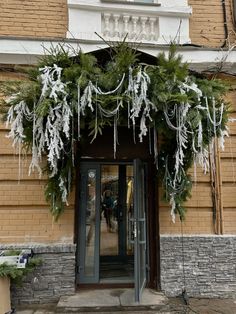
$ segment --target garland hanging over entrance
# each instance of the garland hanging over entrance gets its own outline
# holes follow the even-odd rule
[[[183,63],[181,57],[176,55],[174,46],[170,47],[169,56],[165,57],[164,53],[157,55],[156,64],[145,64],[139,62],[139,54],[125,43],[121,43],[111,49],[109,60],[104,64],[99,64],[93,55],[80,52],[72,58],[69,50],[59,46],[35,68],[29,71],[28,80],[9,86],[5,92],[8,97],[4,104],[8,109],[6,116],[6,124],[11,127],[8,137],[12,138],[14,146],[24,146],[31,150],[32,157],[29,169],[29,174],[36,169],[42,174],[42,159],[46,154],[48,180],[45,191],[46,199],[51,203],[51,211],[55,218],[59,217],[63,210],[70,192],[73,178],[75,154],[75,143],[82,140],[82,130],[86,128],[90,130],[90,142],[95,139],[105,126],[113,126],[114,146],[114,159],[117,150],[119,126],[126,126],[133,129],[134,142],[141,141],[152,132],[153,136],[152,150],[159,176],[162,181],[165,192],[165,199],[170,203],[173,222],[177,213],[184,219],[185,209],[182,205],[190,195],[191,185],[191,179],[187,172],[193,163],[200,164],[204,171],[208,170],[209,165],[208,161],[209,147],[214,137],[219,137],[222,147],[224,143],[224,136],[228,134],[226,125],[228,117],[227,107],[224,103],[223,98],[226,88],[222,82],[215,79],[209,80],[203,77],[195,76],[189,72],[187,64]],[[159,138],[159,143],[157,146],[157,133]]]

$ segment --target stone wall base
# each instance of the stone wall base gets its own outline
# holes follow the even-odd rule
[[[183,236],[183,254],[182,251],[182,237],[178,235],[161,235],[160,239],[161,275],[161,290],[168,296],[177,296],[181,294],[184,287],[190,297],[236,297],[236,236],[215,236],[211,235],[203,236]],[[8,245],[0,246],[0,249],[10,249],[31,248],[36,256],[42,259],[42,265],[38,267],[30,274],[25,277],[21,286],[11,285],[11,292],[12,306],[22,304],[32,304],[57,302],[62,295],[72,295],[75,291],[75,254],[76,246],[72,244],[58,244],[54,245]]]
[[[181,294],[185,285],[188,296],[193,297],[220,297],[224,298],[236,296],[236,236],[183,236],[183,255],[182,252],[182,236],[161,235],[160,240],[160,244],[161,250],[160,254],[161,258],[161,287],[164,293],[168,296],[177,296]]]
[[[11,294],[12,306],[22,304],[27,304],[48,303],[57,302],[62,295],[72,295],[75,291],[75,245],[71,244],[59,244],[55,245],[8,245],[0,246],[0,249],[11,249],[30,248],[34,251],[34,256],[42,259],[42,264],[24,278],[21,287],[13,284],[11,286]]]

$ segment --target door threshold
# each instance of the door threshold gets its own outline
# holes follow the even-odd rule
[[[122,285],[130,284],[134,284],[134,280],[133,279],[119,278],[121,279],[117,278],[118,279],[110,278],[103,278],[105,279],[100,279],[100,282],[98,283],[103,284],[124,284]]]
[[[134,288],[134,283],[123,283],[125,282],[119,283],[107,283],[107,282],[105,283],[87,284],[81,284],[77,285],[76,289],[76,293],[77,293],[82,290],[97,290],[110,289],[114,289],[118,288],[121,289]]]
[[[160,310],[165,307],[168,301],[167,297],[162,293],[149,289],[144,289],[140,303],[135,302],[135,298],[134,289],[128,288],[95,289],[91,288],[87,290],[80,290],[75,294],[71,296],[62,296],[59,301],[57,305],[57,309],[61,311],[62,309],[73,310],[82,311],[86,311],[95,312],[104,310],[105,311],[109,310],[113,312],[118,311],[122,311],[130,309],[135,310],[135,306],[140,310],[145,309]]]

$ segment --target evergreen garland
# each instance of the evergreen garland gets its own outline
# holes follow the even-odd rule
[[[22,283],[23,277],[27,275],[29,273],[33,272],[34,269],[42,264],[42,260],[39,258],[30,258],[29,262],[27,263],[25,268],[18,268],[14,265],[11,265],[7,263],[0,264],[0,277],[7,277],[11,279],[11,281],[19,285]]]
[[[226,91],[226,87],[222,81],[214,79],[210,80],[191,74],[188,69],[188,65],[182,62],[181,56],[176,55],[175,47],[171,45],[168,57],[161,53],[156,57],[156,64],[152,65],[140,63],[138,53],[123,42],[111,48],[110,59],[106,64],[100,64],[92,54],[84,54],[80,52],[72,58],[69,50],[59,46],[43,59],[37,67],[29,71],[28,80],[15,85],[11,83],[10,88],[4,89],[6,96],[10,96],[4,103],[5,108],[9,108],[6,115],[6,120],[11,129],[8,136],[13,139],[14,145],[22,145],[31,149],[32,157],[29,173],[35,169],[42,173],[41,164],[42,158],[46,153],[48,181],[45,191],[46,199],[50,202],[52,215],[57,219],[63,210],[70,192],[74,169],[75,142],[82,140],[80,131],[87,128],[91,131],[89,135],[92,141],[100,134],[105,126],[113,126],[114,132],[114,156],[117,149],[117,136],[120,125],[133,126],[135,140],[141,142],[151,129],[154,133],[153,153],[158,170],[159,177],[162,181],[165,191],[165,199],[171,204],[171,213],[173,221],[177,212],[183,220],[185,212],[183,204],[190,196],[191,186],[191,179],[187,171],[194,162],[199,163],[206,172],[208,168],[208,147],[214,137],[220,137],[222,146],[227,132],[228,106],[224,102],[223,97]],[[155,142],[158,134],[160,143],[158,149]]]

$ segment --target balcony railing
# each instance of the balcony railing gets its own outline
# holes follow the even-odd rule
[[[158,18],[154,17],[150,17],[137,15],[133,14],[131,15],[119,13],[114,14],[107,12],[102,14],[102,25],[101,30],[102,36],[106,39],[120,40],[126,36],[129,41],[145,41],[145,42],[158,40],[159,35],[158,24]]]
[[[140,42],[148,44],[166,44],[174,40],[181,44],[190,43],[189,32],[189,17],[191,13],[191,9],[187,4],[187,0],[171,0],[147,1],[97,0],[68,0],[69,18],[69,30],[67,34],[67,38],[73,38],[89,42],[99,41],[100,39],[97,34],[106,40],[115,41],[122,40],[125,36],[129,42]]]

